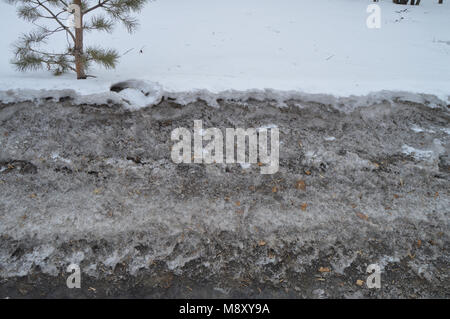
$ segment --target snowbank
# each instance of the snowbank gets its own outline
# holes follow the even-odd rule
[[[382,91],[360,96],[341,97],[328,94],[314,94],[297,91],[282,91],[270,89],[260,90],[256,89],[244,91],[228,90],[216,93],[206,90],[195,90],[183,92],[172,92],[163,90],[158,83],[151,83],[135,80],[119,82],[122,84],[126,83],[130,85],[119,92],[110,91],[102,93],[80,94],[73,90],[42,90],[20,89],[16,90],[0,91],[0,100],[4,103],[12,103],[30,101],[37,103],[42,103],[49,100],[60,101],[70,99],[73,104],[88,104],[92,105],[119,104],[130,110],[136,110],[157,104],[167,98],[181,105],[185,105],[200,100],[204,101],[212,107],[219,107],[219,101],[238,101],[244,103],[249,100],[268,101],[272,104],[279,107],[286,107],[289,102],[297,107],[301,108],[310,103],[317,103],[329,106],[343,112],[351,112],[360,107],[370,106],[382,103],[411,102],[434,108],[447,109],[448,102],[442,100],[433,95],[420,94],[398,91]],[[147,87],[146,91],[141,88]]]

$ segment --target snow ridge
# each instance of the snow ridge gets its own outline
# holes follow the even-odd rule
[[[325,105],[346,113],[362,107],[383,103],[408,102],[420,104],[433,108],[447,109],[450,104],[450,95],[445,101],[435,95],[402,91],[391,91],[385,90],[358,96],[352,95],[344,97],[327,94],[315,94],[292,90],[286,91],[272,89],[228,90],[215,93],[205,89],[175,92],[164,90],[160,84],[155,82],[149,82],[133,79],[116,83],[111,86],[111,91],[100,93],[82,94],[73,89],[49,90],[16,89],[12,90],[0,91],[0,102],[4,104],[17,103],[29,101],[39,104],[48,101],[58,101],[69,100],[76,105],[86,104],[91,105],[111,105],[116,104],[121,105],[127,109],[133,111],[158,104],[165,99],[169,99],[178,104],[185,105],[201,100],[205,102],[212,107],[219,107],[219,101],[229,101],[245,103],[251,100],[271,103],[279,107],[288,107],[288,102],[300,108],[308,104],[315,103]]]

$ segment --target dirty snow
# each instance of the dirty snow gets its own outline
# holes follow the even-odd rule
[[[432,129],[428,129],[422,128],[416,125],[414,125],[411,127],[411,131],[412,130],[417,133],[427,132],[428,133],[435,133]]]
[[[404,154],[413,156],[416,160],[420,160],[424,161],[433,162],[437,161],[439,157],[439,155],[443,154],[446,150],[442,143],[439,139],[434,139],[430,149],[418,149],[409,145],[405,144],[402,147],[402,151]]]
[[[1,128],[2,166],[6,166],[17,156],[35,166],[34,170],[15,168],[1,172],[0,231],[0,277],[9,280],[39,271],[53,276],[65,271],[68,263],[80,263],[84,275],[113,278],[127,274],[161,279],[170,274],[177,276],[174,284],[185,278],[201,284],[213,280],[214,287],[233,290],[242,283],[239,278],[254,278],[254,283],[269,282],[278,291],[284,291],[284,284],[304,297],[304,292],[324,289],[327,295],[346,296],[350,290],[326,286],[316,280],[304,282],[303,278],[315,278],[319,266],[330,267],[326,283],[344,283],[361,291],[363,297],[370,297],[371,291],[355,286],[356,275],[363,275],[368,264],[379,263],[385,276],[396,276],[383,293],[385,297],[408,297],[411,291],[419,291],[422,297],[434,296],[443,297],[448,290],[448,216],[449,198],[448,160],[449,138],[442,130],[448,126],[448,114],[443,110],[402,103],[373,106],[348,114],[311,103],[302,109],[282,109],[254,101],[214,109],[199,101],[182,108],[165,100],[159,107],[131,112],[115,108],[73,107],[51,101],[36,107],[31,103],[2,107],[0,114],[5,120]],[[206,127],[214,126],[224,128],[233,123],[240,127],[278,127],[284,145],[280,157],[280,171],[274,176],[261,176],[257,164],[243,170],[239,165],[176,165],[170,159],[170,132],[177,127],[190,127],[199,115]],[[410,153],[424,151],[424,160],[401,154],[403,144]],[[411,130],[413,126],[433,129],[435,133],[417,133]],[[305,180],[305,191],[295,188],[299,179]],[[324,143],[323,138],[332,136],[339,142]],[[134,280],[125,280],[135,292]],[[128,159],[139,155],[141,164]],[[55,281],[52,277],[38,282],[51,283]],[[0,296],[5,290],[5,285],[0,285]],[[420,238],[422,245],[419,250],[416,243]]]

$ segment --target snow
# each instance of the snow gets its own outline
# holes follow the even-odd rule
[[[59,155],[59,154],[55,152],[51,154],[51,158],[56,161],[58,161],[58,160],[63,162],[67,164],[72,164],[71,160],[67,159],[64,158]]]
[[[354,106],[369,101],[398,98],[426,100],[430,106],[448,104],[450,100],[450,2],[439,5],[433,1],[424,1],[418,6],[398,6],[387,0],[381,0],[381,29],[370,29],[366,27],[367,7],[373,0],[225,0],[156,0],[148,3],[139,16],[140,28],[131,35],[118,26],[112,34],[86,33],[85,40],[87,45],[100,43],[104,46],[118,49],[123,55],[116,70],[93,69],[89,73],[98,77],[77,81],[72,74],[55,77],[44,71],[17,73],[9,62],[12,57],[11,45],[22,33],[32,29],[32,25],[18,19],[13,6],[0,2],[0,26],[4,31],[0,40],[0,101],[7,102],[38,99],[49,96],[63,97],[70,96],[80,103],[124,102],[129,108],[134,109],[160,102],[163,95],[172,97],[182,104],[200,98],[215,106],[217,98],[244,98],[274,99],[280,104],[292,97],[323,101],[333,104],[350,103]],[[135,85],[120,92],[109,92],[110,85],[132,79]],[[150,86],[150,94],[144,95],[142,85]],[[49,43],[51,47],[57,48],[57,43]]]
[[[259,132],[272,129],[278,128],[279,127],[275,124],[271,123],[270,124],[264,125],[260,127],[257,128],[258,133]]]
[[[402,146],[402,152],[405,154],[409,155],[413,155],[417,160],[421,160],[431,158],[433,154],[433,151],[429,150],[420,150],[412,147],[405,144],[405,145]]]
[[[246,163],[240,163],[241,168],[245,169],[249,169],[251,167],[251,163],[250,163],[244,162]]]
[[[129,102],[131,109],[136,108],[136,109],[150,105],[154,103],[155,100],[152,96],[151,99],[150,99],[141,93],[137,90],[131,88],[125,89],[119,93],[124,100]]]
[[[440,155],[445,153],[446,151],[445,147],[443,146],[441,141],[438,139],[433,139],[433,143],[431,149],[425,150],[418,149],[413,147],[406,144],[405,143],[402,147],[402,153],[413,156],[416,160],[421,161],[426,161],[431,163],[434,162],[438,161]]]
[[[412,130],[417,133],[427,132],[428,133],[436,133],[433,130],[429,129],[425,129],[420,127],[416,125],[414,125],[411,127],[411,131]]]

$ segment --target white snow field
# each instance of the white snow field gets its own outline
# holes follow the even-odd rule
[[[22,33],[33,29],[33,25],[18,19],[13,6],[0,2],[0,26],[3,31],[0,40],[0,101],[8,102],[51,96],[72,95],[79,102],[101,103],[109,99],[115,101],[127,100],[130,107],[140,107],[158,102],[162,94],[174,97],[182,104],[200,97],[214,104],[215,99],[232,96],[243,98],[274,98],[281,103],[283,99],[314,94],[318,97],[337,98],[387,99],[395,97],[424,100],[429,104],[448,104],[450,92],[450,2],[439,5],[433,0],[425,0],[418,6],[394,5],[391,0],[380,0],[381,14],[381,29],[369,29],[365,23],[369,15],[366,10],[373,0],[158,0],[149,2],[139,15],[140,27],[135,33],[129,34],[119,25],[111,35],[97,32],[85,34],[86,45],[98,44],[116,49],[123,55],[116,70],[93,69],[89,73],[98,77],[85,80],[76,80],[73,74],[56,77],[45,71],[18,73],[9,62],[12,57],[11,45]],[[145,97],[128,90],[117,93],[109,91],[111,84],[130,79],[144,80],[156,95]],[[65,45],[65,39],[59,39],[58,43],[50,43],[51,46]]]

